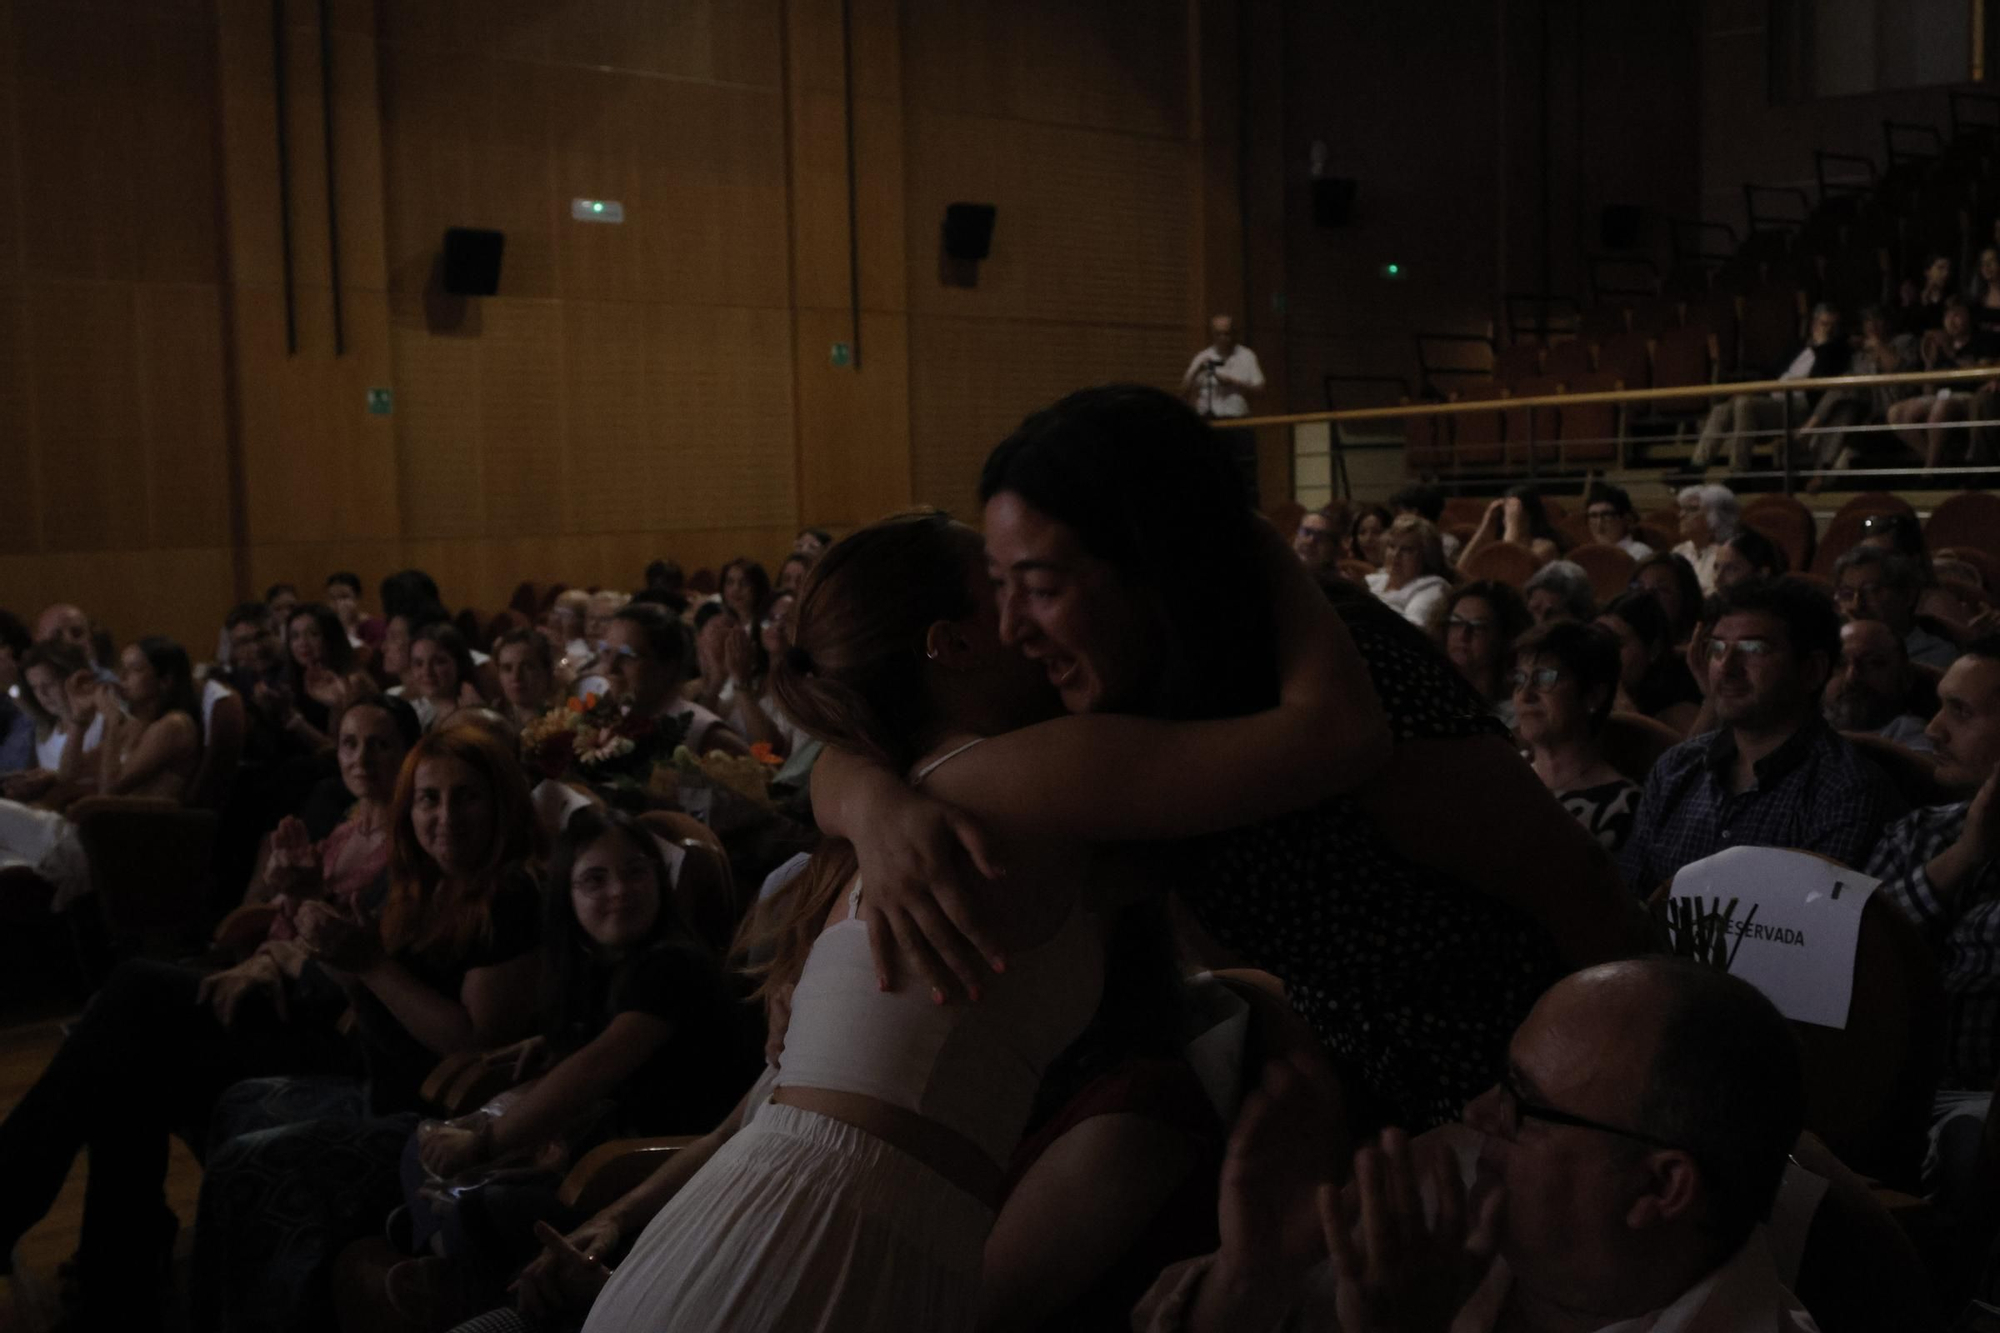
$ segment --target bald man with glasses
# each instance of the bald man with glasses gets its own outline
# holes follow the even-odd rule
[[[1865,861],[1885,824],[1907,808],[1884,775],[1828,725],[1821,712],[1821,696],[1840,659],[1840,616],[1825,593],[1797,578],[1739,583],[1719,597],[1721,613],[1707,648],[1708,696],[1720,729],[1691,738],[1662,755],[1645,784],[1631,837],[1619,856],[1628,887],[1643,898],[1682,867],[1734,845],[1769,846],[1809,850],[1857,867]]]

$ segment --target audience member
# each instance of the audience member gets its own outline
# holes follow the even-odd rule
[[[607,590],[591,594],[588,601],[583,630],[583,636],[591,653],[600,656],[605,652],[611,619],[631,601],[629,594]],[[600,672],[606,669],[607,664],[600,662],[596,667]]]
[[[417,617],[431,608],[442,609],[443,600],[436,582],[423,570],[411,568],[398,571],[384,578],[379,589],[379,599],[385,619]]]
[[[718,599],[702,603],[696,610],[692,619],[696,668],[682,690],[686,697],[705,708],[718,713],[724,708],[723,696],[729,685],[728,651],[731,639],[744,637],[743,628],[732,611]]]
[[[1924,1187],[1956,1214],[1974,1202],[1983,1133],[2000,1064],[2000,878],[1995,871],[2000,852],[2000,692],[2000,636],[1977,639],[1946,673],[1938,692],[1943,705],[1929,726],[1941,782],[1976,791],[1972,798],[1914,811],[1886,828],[1866,866],[1866,873],[1883,881],[1883,890],[1917,925],[1938,961],[1945,998],[1946,1047],[1941,1085],[1935,1100],[1931,1149],[1924,1168]]]
[[[546,637],[533,629],[516,629],[505,634],[495,643],[494,658],[501,682],[503,711],[516,726],[524,728],[543,715],[559,701],[562,693],[555,679],[553,651]]]
[[[1828,723],[1839,731],[1875,734],[1919,752],[1929,753],[1933,747],[1926,733],[1927,720],[1910,713],[1913,674],[1903,642],[1882,621],[1852,620],[1841,626],[1841,661],[1825,693],[1824,710]]]
[[[300,604],[300,599],[296,586],[289,583],[277,583],[269,586],[263,599],[272,619],[273,628],[282,635],[290,624],[293,612]]]
[[[39,718],[25,700],[30,692],[22,690],[23,661],[33,645],[25,626],[13,615],[0,610],[0,779],[34,768]]]
[[[1868,515],[1863,519],[1861,545],[1899,553],[1915,564],[1922,593],[1916,609],[1919,616],[1928,616],[1959,624],[1968,624],[1974,618],[1965,603],[1951,591],[1942,586],[1919,521],[1913,513],[1890,512]],[[1983,579],[1975,567],[1966,581],[1974,588],[1985,590]]]
[[[1506,678],[1511,644],[1533,624],[1532,618],[1520,593],[1506,583],[1488,579],[1459,586],[1447,598],[1443,631],[1444,652],[1461,678],[1471,686],[1511,732],[1514,722],[1512,697]]]
[[[1881,306],[1867,306],[1861,313],[1862,338],[1847,371],[1852,376],[1891,375],[1907,370],[1915,349],[1896,336],[1888,315]],[[1852,468],[1857,458],[1882,452],[1873,446],[1878,436],[1869,432],[1823,427],[1813,446],[1814,471],[1805,488],[1808,494],[1816,494],[1824,487],[1828,472]],[[1855,424],[1886,421],[1895,404],[1914,392],[1908,385],[1832,391],[1828,396],[1840,398],[1839,415]]]
[[[1894,404],[1888,415],[1888,422],[1899,429],[1895,432],[1926,470],[1936,469],[1948,454],[1963,455],[1967,449],[1966,430],[1945,428],[1969,420],[1975,399],[1975,384],[1933,387],[1927,384],[1919,394]],[[1993,356],[1994,349],[1975,331],[1969,311],[1961,297],[1953,296],[1945,300],[1941,326],[1923,333],[1920,355],[1921,369],[1926,371],[1949,370],[1973,366]]]
[[[1561,558],[1568,545],[1549,519],[1538,490],[1532,484],[1510,486],[1502,498],[1489,504],[1480,526],[1461,553],[1460,563],[1468,561],[1482,548],[1498,540],[1530,549],[1543,563]]]
[[[1442,621],[1451,576],[1437,528],[1427,520],[1409,513],[1395,519],[1383,541],[1384,568],[1366,577],[1366,586],[1370,591],[1427,635],[1434,636]]]
[[[1318,509],[1307,511],[1301,518],[1292,540],[1293,550],[1307,568],[1317,574],[1330,574],[1336,572],[1342,555],[1342,544],[1347,534],[1347,525],[1334,510],[1333,504]]]
[[[1631,589],[1652,595],[1666,616],[1671,642],[1677,648],[1691,641],[1705,595],[1693,566],[1687,558],[1677,553],[1659,552],[1640,562],[1634,573]]]
[[[346,631],[351,645],[358,650],[378,643],[386,626],[380,618],[364,615],[360,606],[362,584],[358,574],[342,571],[328,576],[323,591],[323,601],[335,614]]]
[[[643,575],[643,587],[645,591],[673,600],[678,600],[684,608],[686,600],[686,575],[677,561],[658,559],[648,563]]]
[[[797,601],[796,593],[778,591],[769,602],[755,638],[735,633],[724,640],[725,664],[729,678],[722,698],[727,711],[722,715],[737,732],[753,744],[765,744],[778,758],[788,757],[812,738],[788,716],[771,690],[771,668],[789,645],[789,626]]]
[[[1639,522],[1628,492],[1623,488],[1601,481],[1592,483],[1585,497],[1585,511],[1592,541],[1599,544],[1616,546],[1640,562],[1653,554],[1653,549],[1635,535]]]
[[[713,710],[682,697],[678,688],[685,675],[688,635],[682,623],[657,606],[640,604],[626,606],[611,619],[606,635],[607,676],[619,697],[638,716],[669,721],[685,728],[684,743],[698,755],[717,750],[747,755],[749,746]]]
[[[780,567],[773,589],[774,594],[787,592],[796,593],[802,588],[806,576],[815,562],[812,558],[797,552],[787,555]]]
[[[1377,504],[1363,504],[1354,509],[1342,558],[1359,560],[1379,569],[1383,559],[1383,543],[1393,519],[1385,507]]]
[[[440,726],[460,708],[479,708],[485,705],[474,675],[475,669],[472,655],[462,635],[448,623],[433,623],[414,634],[409,653],[409,669],[405,674],[406,698],[417,711],[427,731]]]
[[[1743,583],[1719,598],[1719,619],[1708,645],[1709,699],[1722,729],[1691,738],[1662,757],[1649,776],[1621,862],[1629,888],[1643,897],[1691,862],[1732,846],[1778,846],[1815,852],[1858,867],[1885,821],[1902,813],[1902,803],[1884,775],[1825,723],[1819,704],[1840,652],[1838,616],[1826,595],[1804,581],[1788,578],[1769,583]]]
[[[1905,336],[1918,336],[1937,330],[1942,324],[1947,303],[1954,299],[1952,279],[1953,259],[1948,255],[1936,251],[1927,257],[1919,281],[1907,278],[1899,285],[1898,298],[1899,308],[1898,333]]]
[[[747,558],[739,557],[723,567],[721,578],[721,601],[732,612],[745,636],[753,632],[771,595],[770,579],[762,565]]]
[[[1694,571],[1703,596],[1716,592],[1715,566],[1724,545],[1736,534],[1739,523],[1738,503],[1734,493],[1722,485],[1701,485],[1684,488],[1677,497],[1680,514],[1679,531],[1684,540],[1671,553],[1684,559]],[[1696,608],[1687,608],[1690,619]]]
[[[821,556],[832,543],[833,538],[827,530],[815,527],[808,527],[800,531],[796,536],[793,551],[807,556],[815,561]]]
[[[1544,624],[1560,619],[1588,622],[1595,617],[1597,611],[1594,591],[1589,576],[1578,564],[1565,560],[1552,560],[1537,571],[1523,587],[1524,598],[1534,624]]]
[[[1422,518],[1439,529],[1446,562],[1455,566],[1462,546],[1458,538],[1444,531],[1442,525],[1446,498],[1437,486],[1420,483],[1407,486],[1392,494],[1388,503],[1395,516],[1413,515]]]
[[[286,729],[310,751],[331,748],[340,713],[353,701],[375,691],[373,680],[357,664],[355,652],[336,614],[319,603],[298,605],[283,623],[288,655],[288,691],[259,703],[278,712]]]
[[[98,652],[91,622],[80,608],[67,604],[56,604],[45,609],[37,620],[34,636],[36,643],[56,639],[72,645],[85,654],[94,672],[108,683],[116,679],[116,673],[108,670]]]
[[[444,1256],[412,1259],[388,1271],[387,1283],[398,1307],[428,1309],[432,1328],[454,1322],[503,1299],[503,1283],[539,1250],[531,1225],[566,1215],[556,1196],[562,1175],[544,1169],[509,1167],[502,1198],[482,1177],[558,1142],[576,1159],[600,1140],[658,1134],[713,1123],[724,1116],[761,1067],[762,1029],[736,982],[682,918],[672,894],[673,877],[657,840],[627,815],[585,807],[571,815],[549,858],[542,935],[544,999],[540,1033],[515,1060],[524,1084],[504,1110],[421,1127],[414,1145],[421,1172],[404,1171],[421,1247],[436,1234]],[[456,1222],[443,1232],[427,1200],[408,1187],[418,1174],[443,1183],[455,1194]]]
[[[1180,389],[1182,397],[1204,418],[1238,418],[1250,415],[1248,397],[1263,390],[1266,381],[1255,353],[1238,342],[1233,317],[1218,314],[1210,320],[1211,343],[1195,355],[1184,374]]]
[[[560,655],[563,670],[573,678],[594,664],[595,648],[586,635],[591,595],[582,589],[568,589],[558,595],[551,605],[548,616],[549,628],[555,640],[554,646]]]
[[[1747,982],[1685,959],[1648,959],[1597,966],[1558,981],[1516,1031],[1497,1083],[1465,1108],[1465,1128],[1412,1143],[1393,1130],[1356,1154],[1346,1198],[1331,1193],[1324,1115],[1295,1071],[1273,1064],[1238,1118],[1223,1173],[1218,1253],[1166,1271],[1135,1313],[1132,1327],[1153,1333],[1288,1329],[1298,1333],[1520,1330],[1524,1333],[1658,1329],[1708,1333],[1816,1333],[1817,1325],[1782,1283],[1759,1224],[1771,1213],[1806,1114],[1802,1058],[1788,1022]]]
[[[1539,779],[1608,852],[1616,853],[1628,838],[1641,789],[1611,766],[1599,746],[1598,736],[1613,707],[1619,676],[1619,650],[1608,631],[1570,619],[1542,623],[1514,642],[1511,682],[1516,732]]]
[[[73,698],[65,748],[75,746],[81,754],[86,728],[103,718],[102,739],[96,750],[94,791],[99,794],[155,797],[178,803],[187,798],[201,755],[200,705],[186,651],[171,639],[152,635],[123,650],[117,684],[97,684],[87,702]],[[55,887],[50,910],[61,911],[91,890],[88,867],[74,825],[59,812],[0,799],[0,867],[25,866]],[[66,764],[58,770],[58,784],[75,769]],[[78,690],[81,678],[71,677],[67,688]]]
[[[1850,619],[1880,620],[1904,643],[1909,660],[1941,670],[1948,668],[1958,655],[1958,646],[1922,625],[1916,612],[1923,592],[1916,565],[1905,556],[1868,545],[1858,545],[1842,555],[1835,565],[1835,596],[1844,615]]]
[[[1763,534],[1748,526],[1743,526],[1717,549],[1714,567],[1715,591],[1725,592],[1740,582],[1750,579],[1768,581],[1789,573],[1789,563],[1784,553]]]
[[[1749,472],[1756,437],[1781,433],[1789,416],[1784,392],[1765,394],[1741,394],[1719,401],[1710,411],[1688,466],[1698,471],[1708,466],[1725,445],[1733,473]],[[1840,311],[1823,302],[1812,310],[1808,342],[1776,377],[1784,381],[1820,379],[1847,375],[1852,349],[1842,333]],[[1842,394],[1823,392],[1816,393],[1792,392],[1789,419],[1800,432],[1816,432],[1824,427],[1855,425],[1860,408]]]
[[[0,796],[9,801],[60,809],[95,785],[95,763],[88,760],[101,743],[107,720],[95,711],[96,678],[84,653],[66,640],[52,639],[37,643],[23,656],[21,705],[36,723],[32,766],[0,778]]]
[[[1650,716],[1686,735],[1704,698],[1673,638],[1668,619],[1657,598],[1647,591],[1629,591],[1610,602],[1594,621],[1617,641],[1620,667],[1614,710]],[[1674,557],[1666,556],[1684,570],[1686,566]]]
[[[416,1119],[420,1086],[442,1056],[493,1048],[527,1036],[535,1019],[541,898],[531,872],[540,852],[541,829],[515,756],[480,725],[447,725],[421,738],[405,761],[394,798],[387,895],[377,916],[358,919],[327,903],[308,902],[296,913],[297,932],[306,956],[351,997],[368,1074],[366,1079],[252,1078],[231,1087],[216,1104],[210,1125],[197,1228],[192,1287],[193,1327],[237,1330],[305,1330],[330,1325],[329,1269],[341,1246],[376,1229],[399,1200],[397,1164]]]

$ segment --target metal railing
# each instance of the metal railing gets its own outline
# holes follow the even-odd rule
[[[1794,421],[1794,396],[1838,390],[1888,388],[1972,388],[2000,380],[2000,366],[1784,380],[1767,380],[1522,396],[1459,402],[1412,402],[1388,406],[1214,420],[1217,429],[1253,431],[1327,424],[1335,465],[1341,469],[1341,427],[1360,423],[1486,415],[1524,419],[1528,426],[1526,441],[1482,442],[1482,448],[1525,449],[1525,470],[1503,468],[1494,472],[1494,479],[1510,476],[1538,477],[1537,453],[1553,444],[1619,443],[1621,470],[1628,435],[1622,432],[1615,441],[1535,439],[1536,408],[1605,405],[1624,408],[1638,404],[1695,403],[1758,395],[1775,395],[1782,408],[1779,428],[1747,434],[1779,441],[1777,469],[1733,474],[1740,477],[1779,478],[1786,493],[1792,492],[1801,476],[1909,475],[1919,467],[1840,469],[1798,466],[1795,445],[1802,436],[1821,433],[1874,434],[1892,430],[1940,430],[2000,426],[2000,417],[1901,425],[1859,424],[1804,431]],[[1959,475],[2000,473],[2000,465],[1953,464],[1944,469]],[[1440,445],[1448,457],[1456,446]]]

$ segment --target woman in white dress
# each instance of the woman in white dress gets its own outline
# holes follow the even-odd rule
[[[985,860],[1006,866],[967,906],[994,913],[1008,965],[969,1004],[943,1005],[941,995],[891,990],[873,966],[852,847],[831,843],[765,918],[777,949],[769,983],[797,982],[776,1091],[649,1225],[594,1305],[586,1331],[900,1329],[945,1333],[974,1327],[982,1254],[1006,1160],[1022,1131],[1044,1068],[1086,1025],[1098,1005],[1105,912],[1147,885],[1091,851],[1095,844],[1186,836],[1309,804],[1366,780],[1388,749],[1387,727],[1352,638],[1274,534],[1266,564],[1279,591],[1279,704],[1244,719],[1177,723],[1114,715],[1057,716],[1048,668],[1002,645],[997,604],[977,533],[936,513],[887,519],[835,545],[814,570],[794,612],[795,640],[774,669],[776,693],[788,712],[822,741],[875,757],[978,820],[989,836]]]
[[[1441,535],[1432,523],[1418,515],[1406,514],[1395,519],[1383,540],[1383,569],[1366,576],[1367,589],[1428,635],[1435,635],[1443,618],[1445,601],[1451,589],[1451,572],[1445,558]]]

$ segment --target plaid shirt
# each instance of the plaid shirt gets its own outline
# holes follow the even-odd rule
[[[1941,1086],[1953,1089],[1991,1089],[2000,1070],[2000,872],[2000,862],[1990,862],[1949,901],[1942,901],[1927,874],[1927,864],[1959,839],[1965,824],[1970,801],[1919,809],[1888,826],[1865,871],[1882,880],[1882,890],[1916,923],[1938,959],[1946,998],[1947,1048]]]
[[[1647,778],[1630,837],[1619,858],[1628,887],[1644,897],[1688,864],[1736,845],[1805,849],[1858,867],[1873,847],[1884,824],[1907,808],[1884,774],[1815,714],[1785,743],[1754,765],[1755,784],[1735,794],[1727,783],[1738,753],[1732,732],[1727,728],[1685,741],[1662,756]]]

